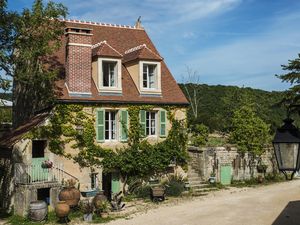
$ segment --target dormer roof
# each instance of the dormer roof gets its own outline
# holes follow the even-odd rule
[[[92,55],[93,57],[96,56],[106,57],[121,58],[123,57],[123,55],[110,45],[108,44],[106,40],[104,40],[92,46]]]
[[[155,53],[150,49],[148,48],[146,44],[143,44],[127,50],[126,50],[123,58],[123,62],[125,63],[130,61],[139,60],[147,60],[158,61],[162,61],[163,59],[162,57]]]

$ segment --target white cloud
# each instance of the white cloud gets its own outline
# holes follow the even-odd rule
[[[281,64],[286,64],[288,60],[296,58],[300,48],[300,30],[296,29],[300,16],[299,14],[282,15],[274,19],[274,21],[265,31],[260,34],[242,37],[230,43],[210,48],[204,50],[199,47],[199,50],[192,53],[185,59],[184,64],[173,69],[173,71],[180,71],[182,75],[185,69],[183,65],[186,64],[199,72],[203,82],[224,84],[253,86],[269,90],[274,89],[282,89],[287,87],[287,85],[281,84],[279,79],[273,75],[284,73],[281,69]]]

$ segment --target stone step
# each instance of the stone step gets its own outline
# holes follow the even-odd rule
[[[194,181],[199,181],[204,182],[201,178],[197,176],[198,177],[188,177],[188,181],[191,181],[189,182]]]
[[[220,190],[218,188],[212,187],[208,187],[206,188],[192,188],[192,192],[203,192],[201,193],[205,192],[208,192]]]
[[[206,184],[190,184],[190,188],[195,189],[201,189],[206,188],[210,185]]]
[[[190,176],[198,176],[200,175],[196,172],[188,172],[187,175]]]
[[[203,184],[207,185],[207,182],[200,180],[194,181],[190,181],[189,179],[189,184],[192,185],[199,185]]]

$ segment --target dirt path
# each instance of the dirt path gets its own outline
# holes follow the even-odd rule
[[[155,209],[152,209],[145,213],[136,214],[130,218],[121,219],[107,223],[110,225],[272,225],[300,225],[300,180],[298,180],[254,188],[238,189],[233,189],[215,192],[204,198],[195,198],[194,200],[182,202],[176,205],[163,205]]]

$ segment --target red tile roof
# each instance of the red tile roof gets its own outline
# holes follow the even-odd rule
[[[152,51],[144,44],[128,50],[127,50],[123,58],[123,62],[125,63],[131,61],[138,60],[136,59],[143,60],[147,60],[162,61],[163,59],[162,57]]]
[[[73,102],[87,102],[132,103],[164,104],[184,105],[188,105],[188,102],[163,60],[161,63],[161,84],[162,94],[160,97],[150,96],[141,96],[124,64],[122,67],[122,95],[109,96],[99,95],[99,94],[93,81],[92,83],[91,88],[92,97],[81,97],[69,96],[63,80],[57,83],[59,87],[63,90],[59,98],[60,101]],[[155,57],[158,61],[158,59],[162,60],[162,58],[147,34],[145,30],[127,26],[111,25],[98,23],[77,21],[66,21],[66,27],[75,27],[92,29],[92,45],[105,41],[116,51],[124,55],[126,51],[140,45],[146,45],[148,48],[141,48],[141,52],[136,53],[140,57]],[[65,63],[65,50],[64,46],[57,52],[57,56],[61,64]],[[107,54],[112,54],[112,50],[105,47]],[[101,54],[104,54],[104,50],[99,49]],[[63,36],[63,40],[65,43],[65,39]]]
[[[112,57],[121,58],[124,56],[116,50],[105,41],[102,41],[102,42],[95,44],[92,48],[92,56],[97,56]]]

